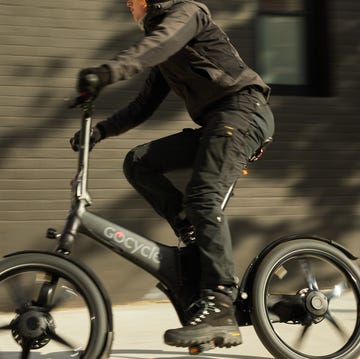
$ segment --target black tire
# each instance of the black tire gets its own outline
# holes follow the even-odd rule
[[[341,250],[326,242],[304,238],[287,242],[277,246],[262,261],[256,273],[253,285],[251,312],[251,319],[258,336],[264,345],[276,359],[359,359],[360,351],[360,272],[357,263],[347,257]]]
[[[106,305],[100,290],[88,274],[80,267],[68,260],[52,254],[42,253],[22,253],[3,259],[0,263],[0,358],[33,358],[36,352],[39,357],[51,353],[57,358],[70,358],[74,357],[86,359],[105,358],[103,353],[106,347],[108,328]]]

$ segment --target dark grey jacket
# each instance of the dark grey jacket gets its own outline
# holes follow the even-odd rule
[[[204,4],[190,0],[169,0],[148,6],[148,10],[143,22],[145,34],[144,38],[135,45],[122,52],[112,61],[105,63],[111,70],[112,82],[128,79],[147,68],[152,68],[139,94],[129,105],[99,124],[106,136],[117,135],[141,123],[151,116],[171,90],[182,98],[191,117],[196,123],[201,124],[201,116],[211,105],[249,85],[258,85],[262,90],[265,96],[269,95],[270,89],[255,72],[246,65],[230,42],[228,37],[212,20],[209,10]]]

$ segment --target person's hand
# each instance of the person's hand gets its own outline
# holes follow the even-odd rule
[[[90,68],[86,68],[81,70],[78,75],[77,90],[80,94],[84,94],[91,97],[97,97],[100,91],[107,85],[111,83],[111,73],[109,68],[106,65],[98,67]],[[90,76],[94,74],[96,76]]]
[[[102,137],[101,133],[97,127],[93,127],[91,130],[89,149],[90,151],[94,148],[95,144],[101,141]],[[77,131],[74,135],[70,140],[70,144],[72,148],[75,152],[78,152],[80,148],[80,131]]]

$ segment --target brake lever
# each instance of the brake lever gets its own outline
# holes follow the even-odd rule
[[[73,109],[85,103],[86,102],[90,102],[92,101],[92,97],[87,95],[86,93],[81,93],[80,95],[70,100],[70,104],[68,106],[69,109]]]

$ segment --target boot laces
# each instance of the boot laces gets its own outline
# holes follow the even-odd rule
[[[197,325],[201,323],[206,320],[207,317],[213,313],[217,313],[221,312],[221,309],[217,307],[214,301],[215,297],[215,296],[210,295],[205,298],[207,299],[201,298],[192,304],[190,305],[189,310],[191,310],[196,306],[200,307],[196,313],[189,322],[190,325]]]

